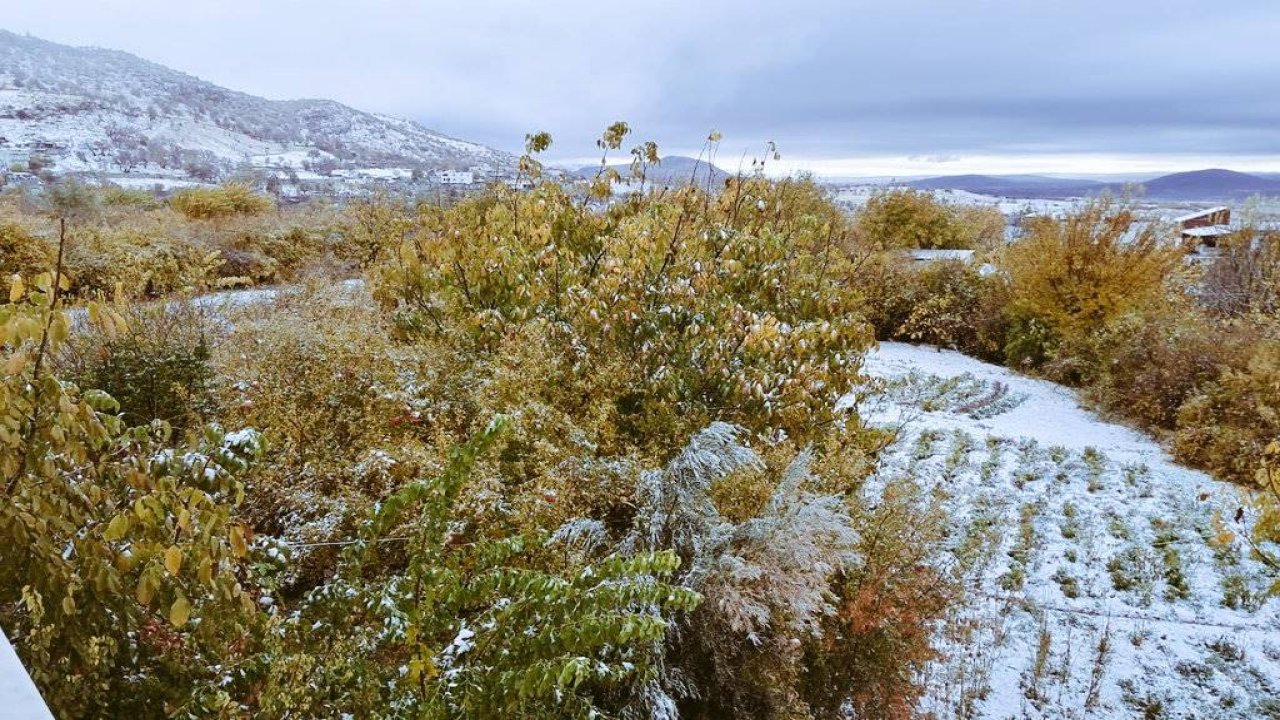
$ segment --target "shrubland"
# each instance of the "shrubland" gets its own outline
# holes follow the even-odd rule
[[[192,242],[228,263],[227,240],[287,219],[264,214],[182,213],[124,199],[87,210],[64,237],[65,264],[32,287],[16,281],[6,317],[5,536],[26,561],[0,575],[0,618],[51,702],[63,716],[443,717],[828,717],[852,709],[864,717],[908,717],[922,688],[914,679],[934,654],[932,628],[961,592],[935,557],[943,545],[935,499],[904,488],[872,498],[862,490],[886,438],[836,401],[864,384],[860,358],[874,340],[853,228],[814,182],[749,175],[713,187],[692,185],[611,199],[598,182],[569,187],[546,180],[525,193],[499,187],[447,207],[373,198],[326,226],[358,238],[325,263],[274,302],[210,314],[179,299],[130,304],[125,289],[76,320],[63,307],[76,293],[108,292],[124,268],[79,287],[76,272],[115,247],[125,260],[163,265],[129,269],[130,290],[151,281],[155,294],[202,285],[183,275],[200,262],[172,260],[162,243]],[[536,135],[520,167],[536,181],[548,136]],[[365,268],[365,287],[336,284],[332,272],[348,263]],[[619,123],[601,138],[602,150],[618,149],[629,129]],[[156,243],[117,239],[122,224]],[[178,204],[189,209],[213,201],[202,195]],[[283,263],[285,247],[265,256]]]
[[[313,271],[340,273],[351,264],[334,253],[345,233],[341,213],[322,202],[277,209],[274,201],[241,185],[181,191],[165,201],[147,192],[90,186],[68,180],[53,186],[37,197],[17,190],[0,194],[0,268],[6,276],[17,273],[30,277],[51,267],[57,238],[46,217],[66,217],[72,238],[65,251],[64,272],[70,283],[68,291],[76,297],[104,297],[121,293],[131,298],[153,298],[183,292],[197,292],[228,286],[291,282]]]

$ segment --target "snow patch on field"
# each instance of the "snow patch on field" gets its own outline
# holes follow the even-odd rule
[[[1163,717],[1255,718],[1280,716],[1280,602],[1262,594],[1275,577],[1251,555],[1243,538],[1252,524],[1248,511],[1238,523],[1241,490],[1175,464],[1158,444],[1128,428],[1101,420],[1082,407],[1072,391],[952,352],[887,342],[868,356],[866,371],[883,385],[858,407],[874,423],[899,429],[899,436],[869,491],[873,493],[891,478],[912,478],[947,508],[950,525],[948,560],[965,583],[969,600],[941,630],[946,656],[925,673],[929,693],[921,709],[942,717],[1008,718]]]

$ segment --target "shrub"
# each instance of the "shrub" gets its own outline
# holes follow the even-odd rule
[[[12,223],[0,223],[0,270],[6,279],[15,274],[29,278],[51,269],[55,261],[54,248],[46,239],[32,232],[24,226]]]
[[[886,250],[909,249],[961,249],[993,246],[1003,238],[1004,223],[1001,214],[993,208],[952,207],[940,202],[930,192],[910,189],[900,189],[881,192],[872,196],[857,215],[857,231],[864,240]]]
[[[201,289],[211,284],[220,261],[216,253],[209,253],[167,234],[139,229],[112,229],[98,226],[78,227],[68,229],[70,237],[66,254],[66,269],[74,291],[83,295],[122,293],[127,297],[154,297],[182,290]]]
[[[501,191],[425,215],[423,231],[379,267],[374,294],[393,314],[403,336],[443,339],[485,358],[523,326],[550,348],[554,364],[533,388],[542,400],[573,414],[603,398],[613,405],[595,422],[600,440],[654,447],[718,419],[738,422],[759,433],[780,430],[801,441],[833,419],[833,403],[857,381],[860,354],[870,341],[835,238],[842,230],[831,206],[811,183],[736,180],[717,198],[689,186],[675,193],[639,197],[602,213],[588,213],[558,186],[548,184],[525,194]]]
[[[1100,362],[1095,383],[1088,393],[1102,407],[1151,429],[1170,430],[1175,428],[1180,407],[1203,387],[1217,379],[1224,369],[1242,366],[1245,356],[1241,349],[1248,341],[1205,317],[1185,299],[1171,297],[1164,302],[1145,307],[1118,320],[1099,334]]]
[[[310,653],[323,646],[314,635],[336,635],[335,641],[365,640],[357,656],[310,656],[307,660],[321,665],[299,678],[277,671],[283,682],[267,689],[263,703],[271,714],[335,715],[344,712],[376,714],[391,706],[420,717],[589,717],[615,709],[629,695],[610,693],[651,680],[670,612],[694,608],[698,595],[664,582],[681,564],[673,552],[640,553],[632,557],[611,556],[596,563],[551,572],[537,567],[556,548],[543,538],[520,536],[492,537],[461,514],[455,505],[476,461],[507,426],[500,417],[472,441],[451,451],[449,463],[438,477],[413,483],[391,496],[370,515],[356,544],[347,552],[338,577],[311,594],[293,628]],[[408,541],[404,549],[388,544],[390,554],[407,559],[407,569],[392,575],[376,572],[369,562],[380,553],[383,539]],[[403,679],[388,683],[381,679],[396,672],[402,666]],[[289,690],[305,683],[305,695]],[[363,698],[369,705],[352,704],[353,698]]]
[[[1007,248],[998,261],[1008,280],[1010,297],[1009,312],[1013,327],[1005,352],[1012,364],[1042,364],[1045,372],[1067,381],[1080,382],[1089,378],[1098,368],[1097,336],[1126,314],[1159,298],[1166,278],[1181,259],[1176,249],[1162,242],[1154,225],[1135,226],[1131,212],[1109,200],[1095,202],[1063,219],[1039,218],[1032,222],[1025,238]]]
[[[71,338],[58,358],[59,371],[82,387],[91,387],[108,393],[117,401],[120,416],[129,425],[144,425],[159,419],[178,431],[197,427],[214,417],[213,370],[210,363],[211,323],[199,306],[186,300],[146,305],[133,305],[123,311],[128,328],[111,332],[82,331]]]
[[[118,207],[133,208],[141,210],[154,210],[162,207],[162,203],[156,198],[154,194],[146,190],[122,188],[117,186],[107,186],[102,191],[101,202],[107,207]]]
[[[273,201],[267,196],[256,193],[246,185],[235,183],[229,183],[215,188],[192,188],[179,191],[168,201],[171,207],[190,219],[206,220],[224,218],[240,214],[254,215],[266,212],[274,207]]]
[[[915,276],[908,279],[910,310],[890,337],[951,348],[986,359],[1000,358],[1006,330],[1003,312],[1005,299],[1003,286],[998,280],[984,277],[977,268],[965,263],[949,261],[932,264],[915,272]]]
[[[1247,228],[1236,233],[1220,245],[1219,254],[1208,266],[1198,295],[1201,303],[1212,312],[1226,316],[1239,316],[1251,312],[1273,314],[1280,310],[1280,232],[1265,233],[1253,228]]]
[[[47,702],[59,717],[161,717],[173,710],[200,717],[228,712],[251,694],[249,678],[225,672],[251,657],[266,620],[257,610],[243,529],[230,516],[243,489],[238,477],[259,449],[253,431],[226,434],[213,427],[189,444],[171,445],[164,425],[128,428],[115,412],[118,405],[104,392],[80,389],[51,375],[46,361],[70,333],[70,319],[57,306],[61,276],[38,276],[30,293],[20,282],[0,310],[0,343],[5,349],[4,403],[0,408],[0,463],[3,469],[0,538],[6,545],[6,561],[0,564],[0,618]],[[121,328],[124,320],[109,309],[94,306],[90,313],[108,328]]]
[[[242,278],[254,283],[275,283],[296,280],[304,267],[310,262],[324,255],[328,248],[327,243],[319,231],[301,226],[296,226],[286,229],[262,228],[247,228],[236,233],[228,240],[221,243],[218,251],[222,262],[217,273],[224,278]]]
[[[1227,370],[1217,381],[1207,385],[1180,408],[1174,442],[1174,455],[1181,461],[1206,470],[1217,477],[1248,485],[1254,483],[1256,471],[1267,447],[1280,433],[1280,342],[1269,338],[1254,347],[1246,365],[1240,369]]]
[[[878,507],[856,509],[853,522],[859,533],[858,553],[863,562],[847,567],[837,580],[838,612],[824,617],[822,635],[807,648],[802,694],[814,717],[837,717],[852,707],[857,718],[912,718],[925,689],[918,679],[928,663],[940,657],[936,643],[941,622],[962,597],[959,583],[941,572],[935,555],[946,532],[945,512],[935,503],[923,502],[920,491],[900,479],[891,483]]]

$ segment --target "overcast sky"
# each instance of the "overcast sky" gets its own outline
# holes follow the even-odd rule
[[[776,0],[683,0],[677,1],[353,0],[6,0],[0,26],[60,42],[125,50],[230,88],[274,98],[328,97],[365,110],[408,116],[449,134],[515,151],[528,131],[547,130],[557,139],[551,155],[564,160],[592,155],[598,131],[615,119],[629,120],[639,139],[656,139],[665,152],[696,153],[710,128],[724,133],[720,163],[733,169],[745,152],[759,154],[766,140],[776,140],[786,167],[842,175],[950,174],[964,172],[1118,172],[1180,170],[1211,166],[1280,171],[1280,0]]]

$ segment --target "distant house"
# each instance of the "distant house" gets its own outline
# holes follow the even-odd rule
[[[923,268],[932,264],[946,262],[955,262],[967,265],[972,265],[977,257],[976,251],[971,249],[915,249],[906,251],[905,256],[914,267]],[[984,263],[976,269],[980,275],[987,276],[998,272],[997,268],[989,263]]]
[[[437,180],[440,184],[449,185],[469,185],[475,183],[474,173],[470,171],[462,171],[444,170],[437,173]]]
[[[1219,241],[1234,232],[1231,223],[1231,211],[1228,207],[1220,206],[1188,214],[1174,219],[1178,226],[1182,240],[1188,241],[1211,248],[1216,247]]]
[[[922,263],[945,261],[957,261],[967,263],[973,262],[975,251],[970,249],[916,249],[909,251],[909,257],[913,262]]]

